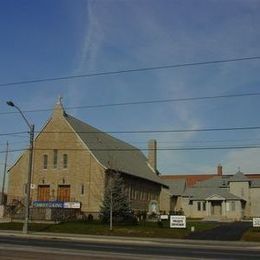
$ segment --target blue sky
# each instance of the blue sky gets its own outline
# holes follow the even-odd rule
[[[12,0],[8,1],[0,0],[0,83],[117,70],[244,57],[260,56],[260,30],[259,1],[193,0],[180,1],[126,0],[71,1],[61,0]],[[1,87],[0,98],[0,112],[10,112],[11,108],[5,105],[6,100],[12,100],[24,110],[53,108],[59,95],[63,95],[65,107],[172,98],[193,97],[258,92],[260,80],[259,72],[260,60],[231,63],[142,72],[21,85]],[[67,112],[104,131],[133,130],[194,129],[201,128],[235,127],[260,125],[259,104],[259,96],[251,97],[185,102],[105,108],[69,110]],[[260,172],[260,149],[238,150],[184,151],[158,151],[158,168],[163,173],[202,173],[215,172],[217,163],[222,163],[225,173],[234,173],[239,166],[243,172]],[[159,148],[171,148],[204,145],[211,146],[260,144],[260,130],[226,132],[161,134],[121,134],[116,136],[141,148],[146,146],[148,139],[153,138],[157,139]],[[26,126],[18,114],[0,114],[0,133],[6,133],[26,130]],[[28,137],[9,136],[0,136],[1,152],[5,149],[6,140],[10,141],[10,149],[25,148]],[[26,116],[40,129],[49,117],[51,112],[26,113]],[[13,162],[19,154],[10,152],[9,165]],[[1,164],[4,159],[4,154],[0,154]]]

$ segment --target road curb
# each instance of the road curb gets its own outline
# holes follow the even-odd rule
[[[260,243],[255,242],[239,241],[226,241],[204,240],[177,239],[159,238],[132,237],[94,235],[71,234],[65,233],[60,233],[38,232],[31,232],[27,234],[23,234],[22,232],[17,231],[1,230],[0,236],[10,236],[30,238],[47,239],[74,240],[72,241],[89,242],[91,241],[96,242],[123,243],[130,244],[159,244],[166,247],[178,245],[195,246],[201,245],[211,247],[222,247],[224,248],[229,247],[238,248],[245,247],[259,249],[260,251]]]

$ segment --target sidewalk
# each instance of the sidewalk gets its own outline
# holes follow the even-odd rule
[[[16,231],[0,230],[0,236],[8,236],[23,237],[35,239],[51,239],[70,240],[82,242],[105,242],[119,244],[129,244],[133,245],[142,244],[154,244],[167,247],[173,247],[181,244],[184,246],[191,247],[201,245],[209,247],[228,248],[234,248],[238,249],[242,247],[243,248],[253,248],[260,251],[260,243],[255,242],[237,241],[228,241],[202,240],[180,239],[151,238],[129,237],[112,236],[94,235],[70,234],[66,233],[60,233],[38,232],[31,232],[28,234],[24,234],[20,231]]]

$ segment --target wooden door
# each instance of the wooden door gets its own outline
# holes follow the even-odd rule
[[[58,186],[58,190],[57,197],[58,201],[70,201],[70,185],[60,185]]]
[[[212,201],[211,204],[211,214],[216,216],[220,216],[222,214],[221,201]]]
[[[50,186],[48,185],[39,185],[38,188],[38,195],[37,200],[40,201],[49,201],[50,197]]]

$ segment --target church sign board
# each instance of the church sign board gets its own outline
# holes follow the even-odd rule
[[[79,209],[81,206],[80,202],[71,202],[53,201],[34,201],[33,203],[33,207],[44,208],[66,208]]]
[[[170,228],[186,228],[186,216],[180,215],[171,215],[170,218]]]
[[[254,218],[253,219],[253,227],[260,227],[260,217],[256,217]]]

